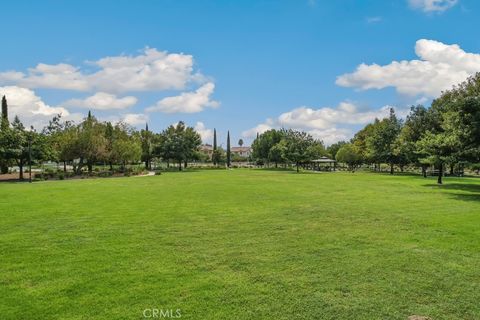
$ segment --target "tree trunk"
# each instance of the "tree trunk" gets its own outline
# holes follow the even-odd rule
[[[22,180],[24,179],[23,165],[23,161],[20,161],[19,166],[19,179]]]
[[[93,169],[93,164],[90,162],[87,163],[88,173],[92,173]]]
[[[422,174],[424,178],[427,178],[427,173],[426,168],[423,164],[421,168],[422,170]]]
[[[179,172],[180,171],[182,171],[182,163],[181,159],[178,163]]]
[[[184,163],[184,168],[188,168],[187,167],[188,163],[187,165],[187,160],[185,160]]]
[[[67,172],[66,161],[63,161],[63,170],[65,174]]]
[[[453,175],[454,173],[454,164],[451,164],[450,167],[450,175]]]
[[[392,162],[390,165],[390,174],[393,175],[394,173],[394,165]]]
[[[438,172],[438,178],[437,182],[438,184],[442,184],[443,170],[443,164],[440,164],[440,166]]]
[[[300,163],[296,162],[296,168],[297,174],[299,171],[299,164]]]

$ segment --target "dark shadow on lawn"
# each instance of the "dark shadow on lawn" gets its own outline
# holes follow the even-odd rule
[[[472,194],[458,193],[454,193],[450,195],[452,196],[451,197],[458,200],[469,201],[480,202],[480,194]]]
[[[465,193],[447,193],[452,197],[459,200],[471,201],[475,201],[480,202],[480,185],[471,183],[450,183],[449,184],[447,180],[443,185],[433,184],[426,184],[422,186],[432,188],[436,187],[441,190],[445,190],[460,191]]]

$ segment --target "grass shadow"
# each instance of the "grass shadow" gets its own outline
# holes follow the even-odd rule
[[[459,200],[472,201],[480,202],[480,184],[472,183],[455,183],[457,182],[449,183],[448,182],[441,185],[435,184],[425,184],[422,186],[431,188],[436,187],[441,190],[450,191],[458,191],[456,192],[448,192],[448,195],[454,198]]]

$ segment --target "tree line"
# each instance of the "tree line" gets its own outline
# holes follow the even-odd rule
[[[63,165],[63,171],[67,172],[67,166],[71,166],[74,173],[79,174],[86,169],[90,174],[95,164],[105,163],[112,171],[116,165],[122,170],[126,169],[127,164],[144,162],[146,169],[151,169],[153,158],[160,158],[168,163],[178,163],[179,170],[187,166],[188,161],[200,159],[199,147],[201,143],[201,137],[192,127],[186,126],[184,122],[180,122],[167,128],[158,134],[149,130],[147,124],[145,129],[139,131],[123,122],[114,123],[108,122],[101,122],[89,112],[87,116],[81,123],[77,124],[70,121],[63,121],[61,115],[57,115],[39,132],[35,131],[33,127],[27,129],[16,115],[11,123],[8,117],[8,105],[5,95],[2,99],[2,107],[0,131],[0,171],[3,175],[8,172],[10,166],[19,166],[19,178],[23,179],[25,166],[31,162],[42,163],[48,161],[52,161]]]
[[[433,100],[430,108],[420,105],[412,106],[405,120],[399,119],[391,107],[389,117],[382,119],[376,119],[357,132],[351,140],[338,142],[325,149],[321,141],[317,141],[304,132],[292,130],[270,130],[258,136],[252,144],[254,160],[263,163],[293,163],[297,166],[303,162],[307,162],[321,155],[327,155],[347,164],[352,171],[364,164],[370,165],[379,171],[382,164],[388,164],[392,175],[397,167],[402,171],[407,166],[420,167],[423,177],[427,177],[427,169],[432,166],[438,176],[437,180],[440,185],[447,169],[452,174],[457,170],[462,170],[466,164],[476,168],[480,162],[480,72],[463,82],[444,92],[437,98]]]
[[[293,163],[296,167],[298,173],[300,165],[311,160],[316,159],[327,154],[323,142],[314,138],[309,134],[303,131],[290,129],[271,129],[257,136],[252,145],[252,156],[258,164],[274,164],[276,168],[280,164]]]
[[[399,120],[392,110],[388,119],[376,120],[359,131],[350,142],[338,145],[337,157],[353,166],[364,163],[372,164],[377,167],[382,163],[390,164],[390,173],[394,174],[394,165],[401,169],[408,165],[421,168],[422,174],[426,177],[428,167],[435,167],[438,176],[437,180],[440,185],[445,172],[449,170],[451,174],[469,164],[479,164],[480,157],[480,74],[476,74],[465,81],[444,92],[437,99],[433,100],[431,107],[427,108],[422,105],[412,106],[410,112],[405,121]]]

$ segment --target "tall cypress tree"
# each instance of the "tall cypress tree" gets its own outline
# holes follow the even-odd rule
[[[213,145],[213,151],[212,156],[213,164],[216,165],[217,163],[217,155],[216,157],[217,149],[217,144],[216,129],[214,128]]]
[[[231,157],[230,142],[230,138],[229,131],[227,131],[227,149],[226,153],[227,167],[230,167],[231,163]]]
[[[7,101],[5,95],[4,95],[2,99],[2,103],[1,118],[1,128],[2,130],[9,126],[8,113],[8,108]]]
[[[9,127],[8,112],[8,108],[7,101],[5,96],[3,96],[2,101],[2,106],[0,124],[0,131],[5,132]],[[4,174],[8,173],[8,162],[6,159],[0,159],[0,174]],[[3,158],[3,154],[2,157]]]

